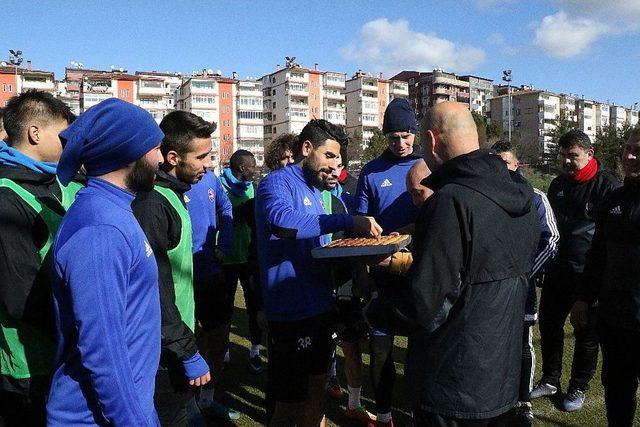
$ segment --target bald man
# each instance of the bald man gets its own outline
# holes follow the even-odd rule
[[[424,160],[419,160],[411,167],[406,177],[406,191],[410,194],[412,202],[417,208],[421,208],[424,203],[433,193],[433,191],[422,184],[423,180],[427,178],[431,173]]]
[[[376,312],[367,312],[369,319],[373,317],[404,319],[403,324],[412,323],[413,330],[409,337],[406,376],[411,382],[416,425],[460,426],[510,425],[510,410],[517,404],[520,368],[524,307],[533,257],[540,232],[536,213],[532,206],[533,189],[523,179],[509,173],[501,158],[479,148],[477,131],[471,114],[464,104],[445,102],[432,108],[423,126],[426,165],[433,173],[422,183],[435,192],[418,217],[414,239],[414,261],[405,289],[399,289],[393,302],[381,301]]]

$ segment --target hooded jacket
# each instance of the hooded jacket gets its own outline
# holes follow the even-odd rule
[[[517,403],[520,372],[524,308],[529,277],[540,234],[540,226],[536,210],[532,205],[533,188],[520,177],[508,171],[499,157],[484,150],[478,150],[449,160],[422,182],[434,192],[421,210],[416,225],[414,245],[414,262],[409,272],[407,288],[398,292],[395,302],[385,302],[367,316],[385,318],[392,310],[395,319],[400,312],[410,329],[407,361],[407,376],[410,381],[415,408],[449,417],[469,419],[485,419],[495,417],[510,410]]]

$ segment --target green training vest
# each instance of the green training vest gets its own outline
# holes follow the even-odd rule
[[[175,295],[175,302],[183,322],[193,331],[195,330],[195,308],[193,284],[192,232],[192,227],[190,217],[187,209],[181,201],[178,195],[171,189],[155,185],[154,189],[166,198],[179,215],[181,222],[181,229],[180,240],[177,246],[167,252],[171,266]]]
[[[225,265],[231,265],[247,263],[248,259],[249,248],[251,241],[251,227],[245,222],[237,222],[234,217],[233,232],[233,243],[231,252],[225,255],[223,263]],[[244,195],[240,196],[236,195],[223,185],[223,189],[227,195],[231,203],[234,208],[254,198],[255,196],[253,183],[251,184]]]
[[[25,379],[50,373],[55,353],[55,344],[44,334],[32,326],[10,317],[4,310],[0,309],[0,374],[19,379]],[[62,218],[63,217],[38,200],[35,196],[13,181],[5,178],[0,180],[0,187],[11,189],[41,217],[47,226],[48,233],[47,242],[37,251],[42,264],[49,251]],[[67,210],[75,198],[76,193],[83,187],[79,184],[71,183],[66,188],[58,182],[62,195],[61,205]]]
[[[332,206],[332,201],[331,192],[325,190],[325,191],[322,192],[323,203],[325,212],[329,215],[333,213]],[[333,240],[333,233],[329,233],[329,241]]]

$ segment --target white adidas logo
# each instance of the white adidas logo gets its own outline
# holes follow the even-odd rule
[[[621,210],[620,206],[616,206],[616,207],[610,210],[610,213],[614,215],[620,215],[622,213]]]
[[[307,206],[312,206],[312,204],[308,197],[305,197],[303,201],[304,205]]]
[[[145,246],[146,256],[149,257],[153,254],[153,251],[149,243],[145,240],[144,242]]]
[[[564,193],[562,189],[558,194],[557,192],[557,196],[560,197],[564,197]]]
[[[189,197],[185,194],[183,196],[185,203],[189,203],[191,201]]]
[[[381,185],[381,187],[388,187],[392,186],[392,183],[387,179],[385,179]]]

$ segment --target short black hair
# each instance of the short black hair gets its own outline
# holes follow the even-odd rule
[[[507,152],[511,152],[515,154],[515,150],[513,146],[510,141],[504,140],[500,140],[496,142],[491,146],[491,150],[495,151],[497,155],[498,154],[499,154]]]
[[[285,133],[280,135],[267,146],[265,154],[265,164],[271,171],[281,167],[280,162],[283,154],[288,150],[294,153],[297,145],[298,135],[291,133]]]
[[[348,145],[349,139],[343,127],[335,125],[324,119],[314,119],[305,125],[298,137],[298,140],[293,154],[300,154],[304,141],[310,141],[314,149],[320,147],[329,139],[337,141],[341,147]]]
[[[68,123],[72,123],[76,117],[64,102],[54,97],[51,93],[35,90],[29,90],[19,95],[12,97],[4,109],[2,119],[8,138],[9,145],[19,141],[26,130],[29,122],[36,119],[41,125],[46,126],[55,120],[64,120]]]
[[[216,124],[205,120],[199,116],[189,112],[183,111],[173,111],[165,116],[159,125],[165,136],[162,141],[160,149],[164,157],[170,151],[174,151],[180,155],[183,156],[190,151],[192,142],[194,138],[209,138],[216,128]]]
[[[586,150],[593,149],[592,144],[590,138],[582,130],[573,129],[561,136],[558,142],[559,147],[566,149],[570,149],[572,147],[577,146]]]
[[[238,171],[241,166],[249,159],[255,159],[254,155],[248,151],[243,149],[239,149],[233,153],[229,160],[229,166],[232,171]]]

